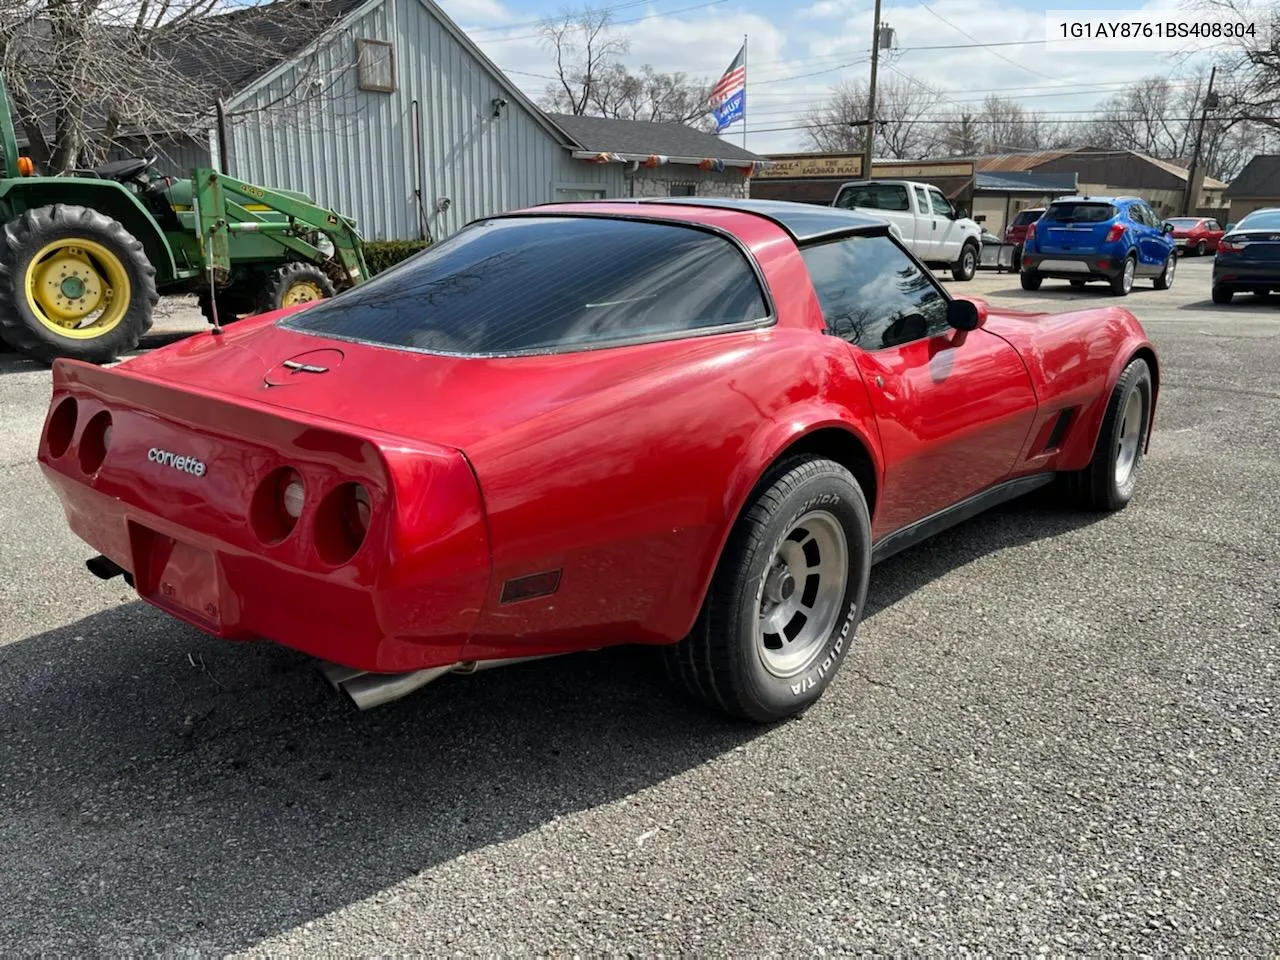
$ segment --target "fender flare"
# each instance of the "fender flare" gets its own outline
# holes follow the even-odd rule
[[[850,418],[846,409],[826,402],[783,413],[761,426],[745,449],[739,465],[726,488],[722,529],[698,574],[698,595],[702,598],[686,625],[685,634],[693,626],[733,530],[774,464],[791,449],[804,450],[806,439],[829,433],[834,438],[837,431],[846,434],[849,440],[859,445],[868,458],[876,491],[880,489],[884,473],[883,455],[874,421],[868,410],[866,423]],[[868,496],[868,505],[874,522],[873,496]]]

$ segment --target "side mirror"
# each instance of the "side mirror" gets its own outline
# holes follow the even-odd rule
[[[1174,232],[1175,228],[1173,224],[1166,221],[1163,225],[1162,230],[1164,234],[1171,234]]]
[[[950,301],[947,306],[946,318],[949,325],[953,328],[964,331],[976,329],[984,323],[987,315],[986,304],[964,299],[955,299]]]

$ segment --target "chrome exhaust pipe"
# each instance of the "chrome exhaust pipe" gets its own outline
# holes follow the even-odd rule
[[[467,661],[456,664],[453,668],[453,672],[467,675],[490,669],[538,660],[561,655],[559,654],[549,654],[536,656],[478,661]]]
[[[327,662],[321,663],[320,670],[330,684],[350,698],[357,708],[363,711],[400,699],[448,673],[470,674],[489,669],[563,655],[561,653],[535,656],[479,661],[466,661],[404,673],[380,674]]]
[[[364,675],[367,671],[349,667],[330,662],[322,662],[319,668],[326,681],[336,690],[341,690],[343,684],[352,679]]]
[[[362,673],[343,682],[340,688],[356,705],[362,711],[394,701],[410,694],[452,670],[454,664],[405,673],[386,674]]]

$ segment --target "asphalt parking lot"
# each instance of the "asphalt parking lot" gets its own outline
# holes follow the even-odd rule
[[[71,535],[33,460],[48,392],[48,370],[0,354],[0,904],[0,948],[5,954],[294,953],[815,955],[855,951],[1077,953],[1271,952],[1280,930],[1280,692],[1280,303],[1211,304],[1207,261],[1183,260],[1173,290],[1157,292],[1144,280],[1126,300],[1052,281],[1028,295],[1008,273],[950,286],[1003,305],[1056,310],[1117,302],[1138,314],[1163,356],[1155,438],[1129,509],[1102,519],[1070,513],[1045,496],[1003,507],[876,567],[858,644],[826,697],[802,719],[768,730],[737,727],[673,697],[643,650],[590,654],[439,681],[407,699],[362,715],[340,702],[301,656],[265,645],[231,645],[198,634],[138,601],[119,580],[101,583],[83,569],[89,550]],[[181,310],[160,321],[153,343],[201,329]]]

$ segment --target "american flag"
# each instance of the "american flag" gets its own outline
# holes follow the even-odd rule
[[[708,100],[716,119],[718,132],[740,119],[745,119],[745,87],[746,69],[745,65],[746,47],[745,42],[728,68],[713,88]]]

